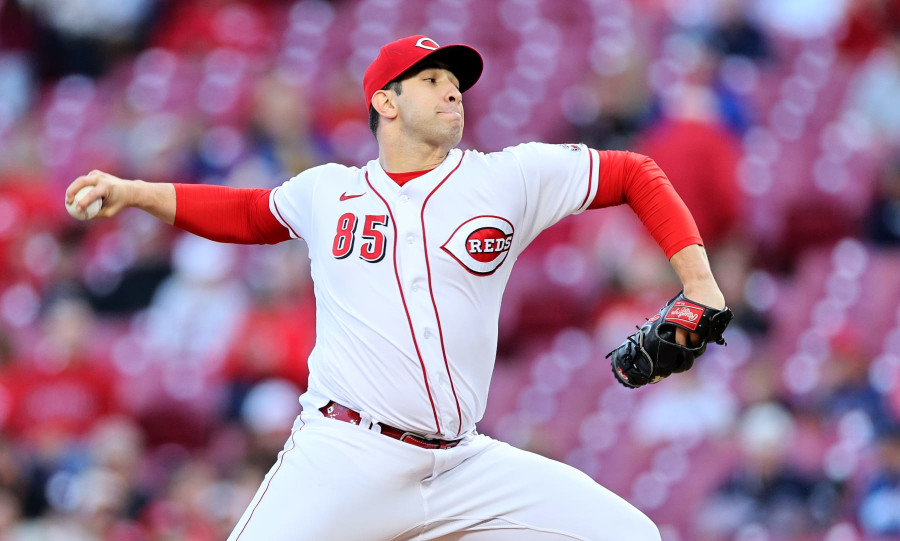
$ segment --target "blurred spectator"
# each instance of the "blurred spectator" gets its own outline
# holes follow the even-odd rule
[[[239,249],[233,245],[214,243],[198,237],[184,235],[176,241],[173,253],[173,273],[159,288],[139,327],[135,328],[139,351],[131,354],[145,359],[132,375],[136,379],[129,384],[136,386],[131,406],[138,411],[149,440],[154,443],[175,442],[194,447],[203,444],[222,409],[221,382],[222,367],[249,300],[248,292],[238,279]]]
[[[21,518],[21,504],[13,491],[4,488],[0,490],[0,536],[4,539],[15,539],[19,536],[15,532],[17,526]]]
[[[37,509],[26,509],[31,500],[36,500],[37,496],[29,484],[30,479],[27,474],[27,461],[17,451],[9,441],[2,439],[0,443],[0,538],[4,538],[21,518],[29,511],[37,511]]]
[[[0,144],[0,220],[0,267],[3,271],[0,275],[0,285],[9,285],[17,280],[26,279],[29,283],[37,285],[52,281],[55,261],[53,247],[58,244],[54,232],[62,219],[51,200],[51,190],[39,176],[22,171],[9,171],[4,174],[3,167],[9,164],[5,159],[5,148]]]
[[[215,475],[208,465],[199,460],[192,460],[181,465],[172,477],[164,495],[150,504],[144,512],[142,522],[146,525],[151,539],[165,539],[170,538],[188,541],[217,541],[223,532],[218,532],[211,518],[217,511],[213,508],[217,503],[214,498]]]
[[[686,86],[671,91],[663,103],[664,118],[659,124],[644,134],[636,144],[640,152],[653,158],[664,171],[692,213],[706,245],[712,249],[735,232],[741,213],[741,195],[736,178],[739,155],[739,142],[722,124],[716,110],[714,95],[709,89],[697,86]]]
[[[713,48],[719,52],[723,57],[738,56],[757,61],[768,58],[771,53],[767,37],[762,29],[749,13],[748,3],[737,0],[727,0],[719,3],[716,23],[710,30],[709,40]]]
[[[123,127],[124,134],[118,135],[126,138],[127,144],[119,148],[124,168],[131,171],[140,172],[141,179],[152,182],[191,181],[189,165],[191,158],[191,145],[195,138],[199,115],[195,110],[178,115],[167,112],[154,113],[136,119]]]
[[[700,107],[708,110],[702,112],[702,118],[718,124],[737,134],[742,134],[747,130],[754,118],[750,95],[756,87],[758,67],[747,58],[735,56],[725,57],[711,40],[700,31],[677,30],[666,37],[663,43],[663,57],[653,66],[651,80],[658,101],[653,104],[655,115],[663,118],[687,114],[694,119]],[[708,103],[681,104],[686,98],[691,101],[698,102],[696,97],[686,97],[691,93],[698,94],[697,89],[701,89],[710,95],[701,98]],[[685,109],[691,109],[693,113],[686,113]]]
[[[307,359],[315,343],[315,302],[309,291],[308,262],[303,242],[263,248],[264,254],[258,259],[259,265],[247,271],[253,294],[251,304],[245,312],[234,336],[234,341],[226,356],[223,373],[229,382],[230,395],[227,410],[228,418],[236,418],[244,399],[253,386],[268,378],[279,378],[305,390],[308,376]]]
[[[35,41],[38,67],[42,79],[50,79],[69,74],[78,73],[94,76],[102,75],[121,55],[128,53],[128,46],[140,47],[156,4],[151,0],[70,0],[66,2],[57,2],[50,0],[19,0],[20,4],[30,12],[37,30]]]
[[[768,27],[770,31],[798,39],[810,39],[833,34],[841,24],[849,2],[845,0],[822,2],[818,0],[758,0],[752,4],[762,23]]]
[[[213,371],[221,365],[248,300],[247,293],[237,279],[238,247],[216,243],[185,234],[176,243],[173,253],[174,272],[160,287],[147,313],[146,347],[165,364],[176,370],[195,370],[198,375]]]
[[[287,2],[267,2],[255,0],[246,1],[234,0],[196,0],[188,2],[172,2],[166,3],[157,23],[156,31],[152,40],[155,46],[183,51],[190,54],[202,53],[221,46],[258,52],[269,52],[275,44],[275,29],[278,19],[278,6]]]
[[[31,68],[26,54],[19,52],[4,52],[0,48],[0,94],[3,98],[0,102],[0,134],[8,130],[25,115],[32,104],[34,90],[33,86]]]
[[[253,187],[274,187],[305,170],[326,161],[322,143],[313,132],[311,104],[311,96],[303,88],[293,85],[274,72],[258,79],[254,88],[252,119],[250,129],[251,144],[254,155],[262,160],[267,170],[266,178],[258,179],[253,183]]]
[[[319,158],[324,161],[332,161],[348,156],[355,162],[361,156],[365,162],[377,153],[377,147],[373,138],[369,138],[358,148],[341,148],[341,135],[362,121],[360,114],[365,112],[365,105],[359,94],[357,78],[350,72],[343,70],[335,70],[328,73],[322,81],[316,81],[316,86],[322,85],[317,91],[327,95],[328,99],[319,104],[312,110],[314,131],[317,144],[325,149],[319,148]],[[313,88],[304,94],[312,95]],[[461,147],[467,147],[465,138]],[[464,138],[469,136],[467,129]]]
[[[772,358],[770,353],[761,348],[762,351],[755,352],[753,362],[749,363],[741,375],[736,393],[743,404],[774,402],[778,399],[779,384],[778,380],[779,368],[776,360]]]
[[[826,358],[821,382],[814,391],[817,408],[823,418],[830,419],[837,419],[842,415],[855,410],[863,411],[877,431],[891,426],[894,421],[881,394],[871,385],[868,368],[870,361],[861,347],[865,334],[851,327],[847,327],[830,340],[830,355]]]
[[[870,240],[879,245],[886,246],[895,246],[900,245],[900,158],[896,160],[883,169],[875,201],[867,214],[867,235]]]
[[[115,393],[114,377],[97,342],[94,316],[86,302],[80,299],[61,297],[48,307],[44,322],[44,335],[29,356],[16,358],[0,372],[0,395],[5,406],[1,421],[4,433],[14,438],[28,449],[28,459],[21,464],[23,483],[19,486],[23,515],[40,516],[54,501],[50,482],[62,471],[78,470],[86,459],[83,446],[93,428],[107,416],[116,412],[119,406]]]
[[[35,28],[35,22],[30,12],[23,6],[23,2],[15,1],[0,2],[0,50],[28,50],[34,46]]]
[[[878,441],[879,468],[874,478],[869,482],[861,499],[858,510],[860,523],[868,534],[875,536],[900,536],[900,427],[894,427],[883,432]]]
[[[261,382],[253,387],[248,393],[240,412],[242,422],[247,428],[250,436],[248,454],[251,463],[270,463],[277,452],[282,449],[286,439],[290,434],[290,427],[301,410],[297,398],[302,391],[290,382],[273,378]]]
[[[811,474],[799,471],[791,461],[791,451],[794,444],[795,424],[789,411],[775,402],[755,404],[745,411],[738,425],[741,456],[739,466],[697,515],[698,528],[704,539],[740,538],[752,531],[761,532],[766,538],[783,539],[800,539],[818,534],[832,517],[838,502],[838,493],[821,474]]]
[[[622,70],[611,73],[592,75],[582,84],[569,89],[563,96],[563,113],[575,129],[578,139],[592,148],[622,150],[630,148],[633,140],[649,115],[648,104],[650,90],[645,80],[647,63],[636,51],[628,57],[628,62]]]
[[[26,439],[48,456],[55,457],[68,451],[68,447],[85,435],[98,420],[116,410],[117,406],[112,373],[93,339],[96,334],[94,316],[89,306],[82,299],[60,298],[48,307],[44,322],[44,337],[37,345],[32,356],[15,360],[15,365],[4,370],[0,383],[8,404],[7,414],[3,420],[4,432]]]
[[[632,427],[634,440],[648,444],[676,441],[697,441],[709,438],[715,439],[725,434],[733,423],[736,416],[738,406],[734,396],[724,384],[711,378],[700,378],[695,371],[679,375],[687,377],[672,378],[668,385],[656,387],[653,391],[641,404],[635,412]]]
[[[858,131],[854,144],[861,148],[880,153],[895,152],[900,146],[900,102],[895,98],[900,92],[900,35],[892,35],[883,46],[869,55],[850,84],[847,97],[847,112],[851,121]]]
[[[47,278],[48,285],[45,294],[49,299],[61,295],[76,295],[85,297],[100,317],[127,316],[147,307],[160,283],[171,273],[170,256],[172,229],[146,214],[130,214],[120,227],[99,227],[88,229],[76,226],[67,228],[53,237],[58,244],[48,245],[44,250],[43,258],[52,269]]]
[[[711,267],[716,274],[719,286],[728,301],[729,306],[735,314],[735,321],[731,324],[740,326],[744,330],[763,337],[768,333],[770,323],[766,314],[767,300],[752,289],[748,290],[747,285],[751,276],[759,272],[751,267],[755,254],[755,249],[742,240],[739,235],[734,235],[710,252]]]
[[[900,3],[896,0],[851,0],[844,25],[839,45],[842,51],[856,58],[864,58],[886,42],[891,36],[900,32]]]

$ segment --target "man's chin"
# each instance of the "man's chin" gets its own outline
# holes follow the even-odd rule
[[[454,148],[458,145],[462,138],[463,130],[461,125],[457,127],[450,127],[440,134],[441,144],[449,149]]]
[[[457,130],[449,137],[452,141],[452,148],[458,146],[461,141],[463,133],[463,129],[461,125],[458,130]]]
[[[461,141],[463,133],[463,128],[462,124],[446,124],[440,126],[440,129],[431,130],[426,137],[430,145],[441,147],[449,150],[456,147]]]

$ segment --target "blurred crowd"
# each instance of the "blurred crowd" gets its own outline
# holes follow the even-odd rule
[[[886,540],[900,537],[900,0],[426,0],[0,0],[0,539],[15,541],[224,540],[281,449],[307,381],[306,358],[315,342],[315,303],[303,241],[265,247],[221,245],[189,236],[134,210],[107,221],[77,223],[63,209],[64,188],[77,176],[98,168],[126,178],[271,188],[311,166],[333,161],[359,166],[378,154],[366,121],[360,78],[381,44],[422,32],[440,43],[466,42],[486,55],[486,73],[466,98],[467,129],[461,146],[487,152],[530,140],[632,150],[652,156],[665,170],[699,223],[717,278],[737,318],[727,332],[729,346],[712,348],[689,372],[636,392],[615,385],[602,356],[678,290],[678,283],[661,251],[627,208],[588,212],[547,229],[520,258],[504,298],[498,359],[482,432],[577,466],[645,511],[661,526],[664,541]]]

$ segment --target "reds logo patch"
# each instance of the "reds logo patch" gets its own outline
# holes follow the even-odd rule
[[[704,311],[702,307],[681,300],[675,302],[672,308],[665,317],[665,321],[675,323],[683,326],[691,330],[696,330]]]
[[[460,225],[441,248],[472,273],[481,276],[486,276],[494,273],[505,260],[509,251],[514,233],[514,227],[508,220],[495,216],[480,216],[469,220]]]

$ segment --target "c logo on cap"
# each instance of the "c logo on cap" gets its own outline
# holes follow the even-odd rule
[[[418,40],[415,46],[425,49],[430,50],[437,50],[440,46],[433,40],[431,38],[423,37]],[[434,45],[433,47],[425,44],[425,42],[429,42]]]

